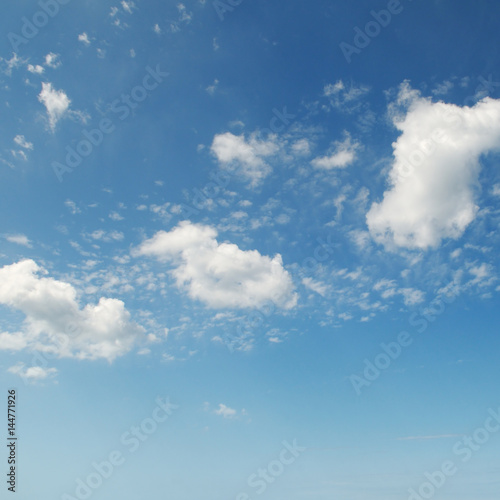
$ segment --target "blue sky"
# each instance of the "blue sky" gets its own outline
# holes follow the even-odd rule
[[[0,48],[1,129],[0,366],[3,394],[14,387],[17,392],[18,453],[16,494],[18,499],[134,498],[217,499],[417,499],[494,500],[499,491],[500,401],[498,394],[498,340],[500,155],[499,5],[493,1],[405,0],[340,2],[336,1],[192,0],[181,2],[49,0],[10,2],[2,10]]]

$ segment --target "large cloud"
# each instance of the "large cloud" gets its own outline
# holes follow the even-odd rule
[[[212,308],[245,308],[256,307],[270,300],[280,307],[287,309],[294,307],[297,300],[292,281],[287,271],[283,267],[280,254],[272,258],[261,255],[257,250],[243,251],[236,244],[226,243],[218,243],[216,239],[217,231],[212,227],[184,221],[169,232],[160,231],[151,238],[143,242],[133,253],[137,256],[153,256],[162,261],[171,261],[175,266],[173,273],[178,287],[187,290],[191,298],[199,300]]]
[[[143,328],[130,321],[130,315],[122,301],[115,299],[101,298],[96,305],[88,304],[81,310],[77,301],[76,292],[72,285],[49,277],[39,277],[44,271],[32,260],[25,260],[0,268],[0,303],[25,314],[24,328],[18,333],[0,333],[0,349],[15,350],[28,349],[52,353],[60,357],[74,357],[80,359],[94,359],[103,358],[110,361],[128,352],[144,334]]]
[[[408,105],[406,114],[394,116],[394,124],[402,133],[393,145],[394,159],[389,178],[391,186],[385,193],[382,202],[373,204],[367,215],[367,223],[371,234],[375,240],[389,247],[426,248],[437,247],[444,238],[458,239],[474,219],[479,209],[476,205],[480,167],[479,157],[500,147],[500,100],[486,98],[472,107],[462,107],[451,104],[433,103],[406,86],[402,86],[398,102]]]

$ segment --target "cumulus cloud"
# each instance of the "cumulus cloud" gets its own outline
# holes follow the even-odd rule
[[[126,310],[123,301],[102,297],[96,305],[89,304],[82,308],[78,304],[76,291],[71,284],[41,275],[47,273],[32,260],[23,260],[17,263],[0,268],[0,303],[13,309],[20,311],[26,316],[22,330],[18,332],[0,334],[0,349],[13,350],[27,349],[54,354],[59,357],[86,359],[97,359],[102,358],[110,361],[129,352],[137,341],[144,338],[144,329],[130,320],[130,313]]]
[[[353,163],[356,157],[356,151],[359,147],[359,143],[353,143],[348,135],[347,135],[343,142],[337,141],[334,145],[334,150],[331,155],[316,158],[312,160],[312,164],[315,168],[320,169],[329,170],[339,168],[344,168]]]
[[[216,135],[211,146],[211,150],[219,162],[222,167],[230,171],[236,172],[249,181],[252,187],[259,185],[271,172],[271,168],[264,159],[277,153],[280,147],[272,136],[266,140],[257,138],[253,133],[247,141],[243,135],[237,136],[229,132]]]
[[[44,83],[42,85],[42,89],[37,99],[45,106],[47,112],[50,129],[54,131],[57,123],[67,112],[71,102],[63,90],[57,90],[53,88],[51,83]]]
[[[137,256],[152,256],[161,261],[174,263],[175,268],[172,273],[176,281],[178,288],[186,290],[191,298],[201,301],[211,308],[249,308],[256,307],[272,300],[279,307],[290,309],[296,305],[297,298],[290,275],[283,267],[281,256],[278,254],[272,258],[262,255],[256,250],[243,251],[237,245],[230,243],[219,243],[216,239],[217,231],[209,226],[184,221],[169,232],[159,231],[152,238],[145,241],[132,253]]]
[[[402,133],[393,145],[394,160],[389,176],[390,187],[384,194],[381,202],[373,203],[366,217],[369,230],[373,238],[389,248],[402,247],[413,249],[425,249],[438,246],[444,238],[458,239],[478,213],[477,197],[481,155],[498,149],[500,144],[500,100],[486,98],[472,107],[433,102],[421,96],[406,84],[402,86],[397,102],[390,110],[395,125]],[[401,106],[407,107],[405,112],[400,111]]]

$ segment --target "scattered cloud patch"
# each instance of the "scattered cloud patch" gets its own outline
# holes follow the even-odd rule
[[[360,100],[369,93],[370,87],[363,85],[357,85],[353,83],[348,85],[341,80],[339,80],[334,84],[327,84],[323,90],[323,95],[328,98],[330,105],[334,108],[344,112],[350,113],[358,110],[360,106]]]

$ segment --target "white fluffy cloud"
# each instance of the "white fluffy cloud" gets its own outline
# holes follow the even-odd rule
[[[393,145],[394,162],[389,176],[390,188],[385,192],[381,203],[373,203],[367,215],[368,228],[374,239],[390,248],[400,247],[425,249],[438,246],[444,238],[458,239],[476,216],[478,209],[476,205],[480,167],[479,159],[481,155],[498,149],[500,145],[500,100],[486,98],[472,107],[462,107],[451,104],[435,103],[421,96],[407,85],[403,85],[397,103],[407,105],[406,113],[394,113],[394,124],[402,133]]]
[[[312,164],[315,168],[320,169],[329,170],[339,168],[344,168],[353,163],[356,157],[356,151],[360,145],[352,142],[348,135],[343,141],[339,142],[340,141],[335,142],[335,148],[331,155],[316,158],[312,160]]]
[[[46,107],[50,128],[53,132],[57,123],[67,112],[71,102],[63,90],[56,90],[53,88],[51,83],[44,83],[42,85],[42,89],[37,99]]]
[[[45,65],[51,68],[55,69],[61,66],[60,55],[51,52],[45,56]]]
[[[279,146],[276,141],[271,138],[264,140],[258,139],[253,133],[247,141],[243,135],[237,136],[227,131],[227,133],[216,135],[211,146],[211,150],[223,168],[237,173],[250,181],[250,185],[254,187],[260,184],[271,172],[271,167],[265,162],[264,158],[274,155],[278,152]]]
[[[79,306],[76,291],[71,284],[48,277],[41,277],[45,272],[32,260],[24,260],[17,263],[0,268],[0,303],[25,314],[24,328],[18,333],[0,333],[0,349],[13,350],[29,349],[53,354],[60,357],[72,357],[80,359],[94,359],[103,358],[109,361],[127,353],[137,341],[144,337],[144,329],[130,320],[130,315],[121,300],[106,298],[101,298],[96,305],[87,304],[82,310]]]
[[[175,267],[173,272],[178,288],[186,290],[191,298],[199,300],[212,308],[247,308],[256,307],[271,300],[279,307],[289,309],[296,305],[297,298],[290,275],[283,267],[282,260],[279,254],[272,258],[262,255],[256,250],[242,251],[237,245],[229,243],[219,243],[216,239],[217,231],[209,226],[184,221],[169,232],[159,231],[152,238],[145,241],[132,253],[137,256],[154,256],[161,261],[172,262]]]
[[[30,72],[34,74],[41,74],[46,70],[42,67],[44,66],[37,65],[34,65],[28,64],[27,69]]]
[[[86,32],[84,32],[78,35],[78,41],[82,42],[83,44],[87,46],[91,44],[91,43]]]

